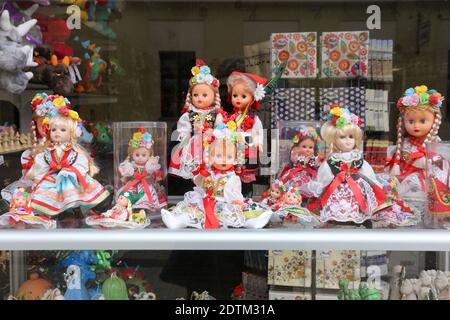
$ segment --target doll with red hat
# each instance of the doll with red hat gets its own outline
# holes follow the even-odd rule
[[[261,121],[254,111],[259,111],[261,101],[265,96],[266,91],[264,86],[267,84],[268,80],[253,74],[238,72],[234,71],[227,79],[227,83],[229,98],[234,108],[234,112],[227,120],[227,122],[235,123],[238,131],[243,132],[246,141],[245,152],[246,163],[238,170],[243,184],[250,184],[256,180],[257,162],[258,152],[262,152],[263,138],[263,126]]]
[[[198,59],[195,66],[191,70],[193,76],[190,80],[185,104],[182,115],[178,121],[176,132],[179,143],[173,149],[168,172],[186,179],[191,179],[195,176],[191,173],[196,170],[202,162],[203,154],[203,136],[210,134],[217,125],[223,122],[222,117],[223,112],[219,92],[219,82],[211,73],[210,69],[203,60]]]

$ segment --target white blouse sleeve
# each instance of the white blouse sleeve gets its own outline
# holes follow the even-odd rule
[[[178,141],[180,141],[186,138],[186,137],[190,137],[192,130],[192,125],[189,118],[189,114],[190,113],[186,112],[180,118],[177,123],[177,125]]]
[[[134,167],[132,163],[128,160],[126,160],[119,164],[119,171],[123,177],[129,177],[133,176],[134,172]]]
[[[263,126],[261,121],[258,116],[255,116],[255,122],[252,128],[252,132],[251,132],[253,143],[261,148],[262,148],[264,135]]]
[[[227,182],[224,188],[224,198],[227,203],[231,203],[236,200],[241,201],[245,200],[244,199],[241,189],[241,181],[239,177],[237,176],[232,176]]]
[[[43,177],[50,169],[49,165],[48,164],[44,159],[45,152],[44,152],[37,154],[34,159],[34,162],[32,166],[27,174],[27,178],[31,179],[34,183],[38,183]]]
[[[145,165],[145,169],[148,173],[152,173],[160,169],[161,167],[161,165],[159,163],[159,156],[155,156],[157,157],[152,157],[147,161]]]
[[[313,195],[311,196],[319,197],[322,193],[325,188],[334,180],[334,176],[327,162],[325,160],[320,166],[317,173],[317,177],[306,184],[300,187],[301,192],[303,192],[308,195]]]
[[[391,159],[394,154],[395,154],[396,150],[396,145],[390,145],[389,147],[388,145],[387,152],[387,158],[388,160]]]
[[[86,175],[89,170],[89,163],[88,159],[84,154],[80,153],[78,153],[77,159],[73,165],[83,176]]]
[[[223,123],[223,117],[221,113],[217,113],[214,125],[214,129],[215,128],[219,125]]]
[[[366,177],[367,178],[372,182],[380,187],[382,187],[382,186],[379,182],[373,169],[370,164],[366,161],[364,159],[363,164],[363,165],[359,171],[359,173]]]

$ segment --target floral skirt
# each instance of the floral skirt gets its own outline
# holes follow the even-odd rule
[[[22,225],[26,227],[33,228],[37,228],[52,229],[56,228],[56,222],[46,217],[42,217],[31,214],[18,214],[13,212],[9,212],[0,216],[0,226],[10,227],[13,228]]]

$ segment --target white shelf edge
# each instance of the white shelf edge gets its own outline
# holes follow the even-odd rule
[[[247,230],[243,229],[200,230],[188,229],[179,230],[157,229],[133,230],[104,230],[82,229],[30,230],[0,230],[0,250],[85,250],[89,249],[104,250],[267,250],[271,249],[278,250],[337,250],[341,249],[356,250],[422,251],[450,251],[450,231],[444,230],[414,230],[410,229],[382,230],[346,229],[324,229],[314,230],[280,229]]]

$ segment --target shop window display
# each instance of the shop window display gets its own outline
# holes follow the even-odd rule
[[[414,2],[381,4],[381,29],[373,29],[367,22],[366,2],[347,2],[345,8],[331,2],[253,2],[75,1],[29,1],[0,0],[0,240],[16,232],[27,242],[36,231],[50,237],[87,231],[103,239],[111,236],[106,229],[117,229],[117,238],[137,236],[133,245],[142,249],[148,235],[161,242],[173,241],[173,249],[183,248],[189,251],[143,251],[139,262],[125,265],[132,251],[67,250],[41,253],[17,252],[5,245],[0,252],[0,289],[2,298],[60,300],[108,300],[201,299],[228,298],[378,300],[447,300],[450,293],[444,253],[417,253],[420,258],[408,263],[396,251],[384,251],[386,243],[379,243],[381,251],[348,250],[330,240],[330,250],[316,250],[296,239],[311,232],[311,239],[331,234],[338,243],[340,232],[349,239],[363,232],[368,242],[381,231],[397,246],[403,236],[431,237],[425,232],[437,232],[430,241],[442,241],[449,225],[449,142],[447,65],[450,42],[443,38],[436,45],[437,30],[445,30],[450,12],[444,1],[420,4],[420,10]],[[296,251],[241,252],[253,247],[227,240],[227,233],[243,232],[251,242],[260,239],[259,251],[277,246],[292,247],[286,238],[299,245]],[[196,252],[203,237],[212,242],[202,250],[233,248],[232,252]],[[69,4],[80,7],[80,17],[66,13]],[[250,26],[265,24],[274,30],[244,30]],[[224,235],[218,248],[210,235]],[[433,28],[423,33],[423,20],[427,20]],[[78,238],[63,240],[66,250]],[[418,30],[418,37],[405,37],[411,29]],[[146,276],[159,285],[152,289]],[[191,231],[199,238],[189,243]],[[224,22],[228,28],[217,27],[217,21]],[[38,267],[48,260],[48,270]],[[154,253],[156,261],[146,261]],[[439,266],[430,263],[434,256]]]

